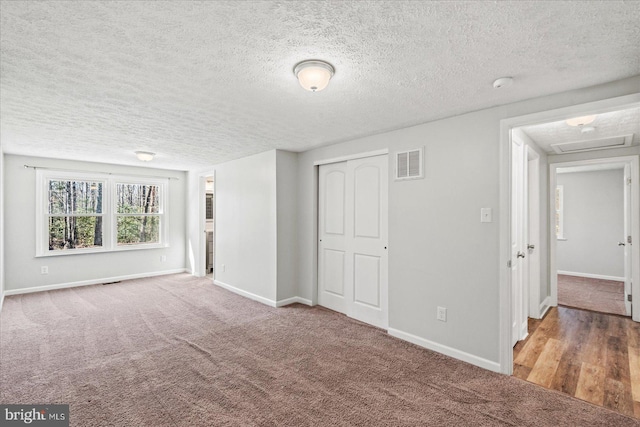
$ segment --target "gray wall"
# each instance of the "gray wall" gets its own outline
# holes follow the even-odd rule
[[[5,174],[6,180],[4,187],[6,228],[4,237],[5,245],[5,290],[24,290],[36,287],[58,285],[79,282],[98,281],[121,276],[161,274],[163,272],[185,269],[185,173],[181,172],[65,160],[18,156],[5,154]],[[49,168],[143,175],[178,177],[178,180],[169,180],[169,224],[168,235],[170,246],[166,248],[87,254],[67,255],[35,258],[36,194],[36,178],[35,169],[23,168],[25,164]],[[40,266],[48,266],[49,274],[45,275],[40,274]],[[161,262],[161,255],[166,255],[166,262]]]
[[[566,240],[557,240],[557,269],[562,272],[570,272],[589,275],[620,277],[624,277],[624,266],[623,249],[616,244],[624,238],[623,179],[623,169],[612,170],[566,173],[557,173],[557,185],[564,185],[564,236]]]
[[[297,154],[279,150],[273,150],[215,166],[216,196],[215,279],[217,283],[232,287],[237,291],[249,293],[270,304],[297,296],[297,166]]]
[[[5,278],[4,259],[5,255],[4,246],[4,185],[5,181],[4,176],[4,154],[2,150],[2,142],[0,139],[0,311],[3,305],[5,284],[4,285]]]
[[[277,253],[276,196],[276,151],[271,151],[218,165],[215,169],[216,193],[215,280],[271,301],[276,301]]]
[[[297,288],[296,284],[297,276],[297,190],[297,153],[276,150],[276,157],[277,168],[276,172],[277,184],[277,301],[297,296]]]

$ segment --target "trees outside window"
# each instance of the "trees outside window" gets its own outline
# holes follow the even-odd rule
[[[117,245],[125,245],[145,243],[159,243],[160,212],[159,208],[159,187],[155,185],[133,184],[116,184],[117,210]]]
[[[48,180],[48,198],[49,250],[59,250],[81,248],[101,247],[103,239],[102,203],[104,183],[96,181],[58,180]]]
[[[168,179],[136,178],[122,176],[37,170],[38,192],[37,246],[36,255],[41,256],[160,247],[167,246],[165,235],[166,217],[164,205],[168,183]]]

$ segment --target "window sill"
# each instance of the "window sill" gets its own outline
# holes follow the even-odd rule
[[[137,245],[117,247],[113,249],[95,249],[59,250],[36,254],[34,258],[41,258],[61,256],[96,254],[115,253],[120,252],[140,250],[144,250],[161,249],[169,247],[169,244],[151,244],[147,245]]]

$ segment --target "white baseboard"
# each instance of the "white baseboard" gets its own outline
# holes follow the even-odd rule
[[[600,275],[587,273],[573,272],[557,270],[557,274],[572,276],[580,277],[597,279],[606,280],[619,281],[624,282],[626,278],[616,276]]]
[[[218,280],[214,280],[214,284],[244,297],[251,299],[272,307],[276,307],[278,302],[258,295],[241,289]]]
[[[492,371],[500,373],[500,364],[462,351],[410,334],[393,328],[388,328],[388,334],[390,335],[412,343],[425,348],[483,368]]]
[[[292,297],[286,299],[277,301],[276,304],[277,307],[280,307],[288,305],[295,303],[300,303],[305,305],[312,306],[312,304],[311,300],[299,297]]]
[[[550,301],[550,297],[548,295],[544,300],[539,306],[539,310],[540,316],[538,319],[542,319],[546,314],[547,312],[551,307]]]
[[[244,297],[248,298],[272,307],[280,307],[288,305],[295,303],[299,303],[311,306],[312,302],[307,299],[299,297],[293,297],[277,301],[272,300],[258,295],[244,290],[218,280],[214,280],[214,284]]]
[[[91,285],[127,280],[150,277],[172,274],[184,273],[187,269],[181,268],[180,269],[166,270],[162,271],[142,273],[104,278],[73,282],[49,285],[35,287],[16,289],[6,290],[4,293],[5,296],[45,291],[68,288]]]

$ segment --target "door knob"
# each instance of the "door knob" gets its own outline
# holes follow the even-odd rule
[[[527,247],[528,250],[533,250],[535,249],[535,245],[531,244],[528,244]]]
[[[523,252],[519,251],[517,253],[517,258],[525,258],[525,254]]]
[[[618,246],[625,246],[625,243],[623,242],[618,242]]]

